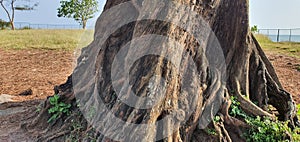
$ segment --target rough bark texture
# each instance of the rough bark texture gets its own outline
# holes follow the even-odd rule
[[[176,0],[176,2],[188,5],[205,19],[209,24],[219,41],[223,51],[227,67],[227,85],[222,87],[222,80],[218,77],[218,73],[213,73],[210,69],[205,56],[199,45],[192,36],[188,34],[182,29],[177,27],[172,24],[155,20],[143,20],[130,23],[120,28],[116,31],[106,40],[104,45],[97,45],[99,36],[103,30],[101,27],[109,22],[97,22],[95,34],[95,40],[88,47],[84,48],[81,55],[78,60],[78,65],[77,69],[88,65],[81,63],[91,58],[91,53],[95,52],[92,47],[97,46],[101,46],[99,52],[95,54],[97,56],[95,73],[97,74],[96,83],[91,85],[97,88],[101,98],[104,102],[120,119],[137,124],[146,124],[157,121],[174,111],[186,115],[183,111],[182,107],[189,107],[189,104],[195,104],[196,108],[185,123],[172,126],[176,131],[162,141],[244,141],[241,130],[247,128],[247,125],[241,121],[228,115],[228,109],[230,105],[229,96],[235,96],[241,104],[241,106],[246,113],[256,116],[267,116],[275,119],[275,115],[267,109],[269,105],[275,107],[278,112],[277,116],[282,120],[291,120],[290,127],[294,127],[298,121],[296,115],[295,104],[290,94],[283,89],[271,64],[267,58],[256,40],[249,30],[248,0]],[[133,85],[134,91],[139,96],[147,96],[147,87],[152,76],[158,75],[168,81],[167,86],[166,95],[163,101],[154,108],[150,109],[135,109],[119,101],[113,91],[110,73],[114,58],[122,46],[129,42],[134,38],[148,34],[157,34],[170,37],[185,45],[184,48],[196,63],[197,69],[201,74],[200,78],[191,71],[182,69],[179,73],[174,73],[174,66],[163,58],[152,56],[148,56],[136,61],[130,71],[131,76],[130,81]],[[87,122],[80,113],[79,109],[75,107],[75,99],[73,91],[72,77],[71,75],[66,83],[55,88],[56,93],[62,95],[62,100],[74,104],[74,109],[71,116],[65,116],[50,125],[45,125],[48,117],[47,110],[49,103],[45,101],[45,108],[31,124],[24,125],[24,129],[26,129],[30,132],[37,129],[46,129],[42,132],[37,134],[31,134],[33,138],[41,141],[48,140],[60,140],[73,133],[74,129],[68,129],[72,126],[70,121],[77,119],[83,126],[80,130],[92,135],[99,141],[112,141],[100,133],[96,133]],[[210,136],[197,127],[204,110],[211,107],[209,103],[215,99],[222,99],[223,104],[220,108],[221,122],[217,124],[212,122],[210,127],[215,127],[220,137]],[[186,92],[196,94],[187,100],[181,91],[180,87],[181,76],[189,75],[192,79],[184,83],[191,84],[201,84],[202,87]],[[144,140],[153,141],[161,132],[161,128],[154,128],[145,130]],[[128,0],[108,0],[104,10],[106,10]],[[141,1],[132,1],[132,11],[142,13],[140,8]],[[162,10],[170,10],[158,5],[156,9],[157,13],[151,13],[153,17],[157,16]],[[97,96],[92,95],[85,98],[88,103],[92,103]],[[182,64],[189,64],[186,55],[180,55],[182,59]],[[121,138],[121,141],[135,141],[133,136]],[[98,112],[98,117],[106,117],[104,112]],[[132,129],[132,134],[138,134],[140,133]],[[83,109],[90,109],[87,104],[86,108],[82,106]],[[89,138],[81,138],[84,140],[92,140]],[[168,122],[163,126],[168,128]],[[139,114],[132,118],[132,114]],[[221,93],[221,96],[215,97]],[[77,71],[75,68],[74,75]],[[119,82],[123,82],[120,78]],[[257,105],[253,103],[257,101]],[[116,128],[112,127],[112,131]]]

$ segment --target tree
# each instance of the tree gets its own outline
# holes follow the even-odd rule
[[[98,11],[98,1],[96,0],[73,0],[67,1],[63,0],[60,2],[61,4],[60,8],[58,8],[58,17],[63,17],[72,18],[77,21],[81,24],[83,29],[87,28],[86,27],[87,20],[93,18],[95,13]]]
[[[71,140],[75,136],[86,141],[153,141],[157,140],[170,141],[245,141],[244,132],[254,128],[249,121],[248,117],[268,117],[268,122],[278,120],[283,121],[289,121],[289,127],[294,128],[299,124],[296,114],[295,104],[290,94],[283,89],[271,64],[249,29],[248,0],[189,1],[146,0],[142,1],[109,0],[97,22],[93,42],[87,47],[82,50],[77,66],[66,83],[55,87],[55,93],[59,96],[59,101],[72,105],[71,110],[71,115],[61,114],[51,124],[45,124],[45,120],[51,118],[47,110],[52,107],[48,99],[44,104],[44,108],[35,119],[24,126],[27,131],[44,130],[39,133],[29,133],[38,141],[64,140],[66,134]],[[280,133],[282,140],[292,139],[285,131]],[[276,111],[268,110],[269,106],[275,107]]]
[[[0,3],[2,7],[6,13],[10,23],[11,29],[13,30],[15,29],[14,22],[15,14],[15,10],[23,11],[25,10],[29,11],[34,9],[34,7],[38,6],[38,3],[36,3],[32,6],[28,5],[25,4],[20,6],[16,6],[15,3],[18,1],[16,0],[0,0]],[[30,0],[26,0],[29,2],[30,2]]]
[[[1,19],[0,20],[0,29],[2,30],[7,28],[10,27],[10,22],[7,22]]]
[[[255,32],[254,33],[258,32],[258,30],[257,25],[253,25],[255,26],[251,27],[251,32]]]

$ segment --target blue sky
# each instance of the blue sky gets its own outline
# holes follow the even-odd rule
[[[300,28],[300,0],[250,0],[250,21],[251,25],[258,25],[259,28]]]
[[[300,0],[250,0],[250,25],[258,25],[259,28],[300,28]],[[77,24],[73,19],[63,18],[59,18],[55,15],[57,15],[57,10],[56,10],[59,6],[59,0],[39,0],[39,6],[33,11],[29,11],[17,12],[15,18],[15,22],[28,22],[36,24]],[[1,7],[0,12],[0,19],[3,19],[7,20],[6,14],[4,12]],[[99,10],[101,11],[106,0],[99,0]],[[88,25],[92,24],[100,14],[100,12],[98,12],[95,17],[95,18],[89,21]]]
[[[15,22],[26,22],[34,24],[78,24],[77,22],[70,18],[66,18],[62,17],[61,18],[57,17],[57,9],[60,5],[60,0],[31,0],[31,5],[38,1],[39,5],[35,8],[37,10],[29,11],[16,11],[15,18]],[[88,21],[88,25],[90,25],[94,22],[95,22],[97,18],[102,10],[105,3],[105,0],[98,0],[99,2],[99,12],[95,14],[95,18],[92,18],[94,19]],[[1,6],[0,8],[0,19],[4,19],[8,21],[7,15],[6,14],[2,8]],[[29,4],[27,3],[25,2],[25,4]],[[18,3],[16,3],[17,7]]]

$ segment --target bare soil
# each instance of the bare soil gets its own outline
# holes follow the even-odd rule
[[[35,49],[29,50],[4,50],[0,49],[0,94],[7,94],[16,96],[15,101],[20,102],[24,101],[40,99],[44,99],[48,96],[53,95],[53,90],[54,86],[64,83],[69,75],[71,74],[73,66],[73,62],[75,59],[72,51],[44,50],[39,50]],[[298,58],[282,55],[275,53],[268,52],[267,55],[273,65],[282,84],[285,89],[292,94],[297,103],[300,103],[300,59]],[[27,96],[19,96],[19,94],[28,89],[32,90],[34,94]]]
[[[0,94],[8,94],[16,96],[13,103],[8,103],[0,104],[0,142],[13,141],[30,141],[26,135],[22,132],[20,130],[21,123],[25,121],[30,116],[29,112],[32,112],[33,109],[37,109],[40,102],[47,97],[53,95],[53,90],[54,86],[64,83],[72,71],[72,65],[74,60],[73,52],[69,51],[47,50],[4,50],[0,49]],[[300,59],[275,53],[268,52],[267,55],[272,63],[284,88],[293,95],[296,102],[300,104]],[[28,96],[21,96],[17,95],[30,88],[33,92],[33,94]]]
[[[288,92],[292,94],[294,99],[297,104],[300,104],[300,59],[298,58],[287,56],[276,53],[266,52],[268,53],[266,53],[273,66],[275,69],[279,79],[284,89],[288,91]]]
[[[73,56],[73,52],[69,51],[45,50],[39,50],[35,49],[27,50],[0,50],[0,94],[7,94],[16,96],[14,101],[20,102],[28,100],[44,99],[48,96],[53,94],[53,89],[55,85],[62,84],[71,73],[72,71]],[[33,94],[28,96],[19,96],[19,94],[28,89],[32,90]]]

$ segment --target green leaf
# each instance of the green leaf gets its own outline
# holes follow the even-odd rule
[[[55,114],[51,116],[50,119],[49,118],[47,122],[49,123],[56,119],[57,119],[58,115],[59,114]]]
[[[60,102],[58,106],[63,107],[68,106],[66,104],[61,102],[61,104]]]
[[[67,1],[63,0],[59,3],[61,4],[59,8],[57,9],[58,11],[57,17],[63,17],[72,18],[77,21],[81,24],[85,23],[88,19],[93,18],[95,13],[98,11],[98,1],[96,0],[73,0]]]

